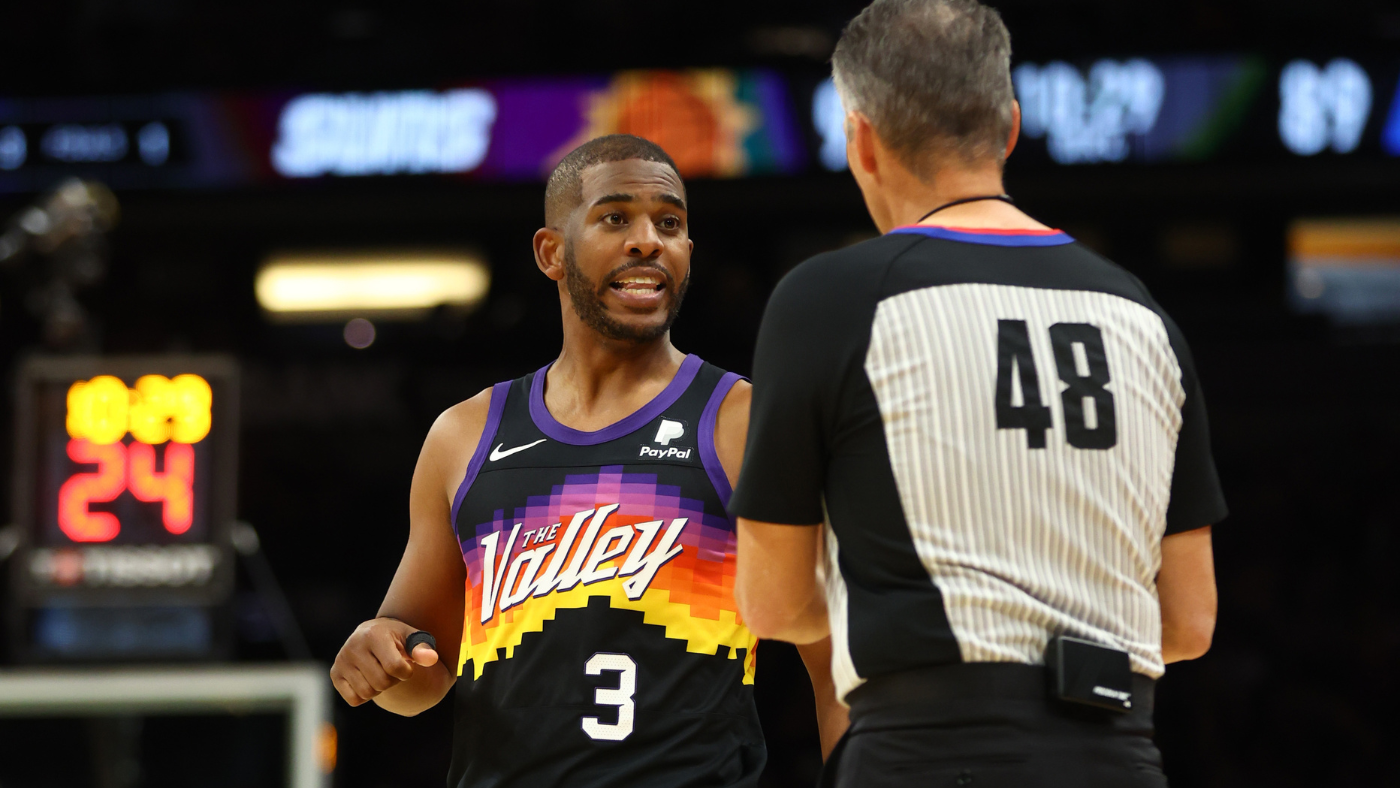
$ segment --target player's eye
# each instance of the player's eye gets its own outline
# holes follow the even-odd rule
[[[620,226],[625,223],[625,218],[619,213],[613,212],[602,216],[603,223],[613,226]]]
[[[678,230],[681,226],[680,220],[676,217],[672,216],[668,216],[661,220],[660,225],[663,229],[670,230]]]

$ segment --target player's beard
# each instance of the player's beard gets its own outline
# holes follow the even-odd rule
[[[689,284],[690,272],[677,286],[670,272],[658,265],[628,263],[609,272],[601,281],[610,282],[623,271],[640,267],[657,271],[665,278],[665,289],[670,295],[665,322],[650,326],[631,326],[614,319],[603,304],[603,297],[609,285],[595,283],[578,267],[572,242],[565,240],[565,282],[575,313],[584,324],[608,339],[642,344],[656,340],[666,335],[677,316]]]

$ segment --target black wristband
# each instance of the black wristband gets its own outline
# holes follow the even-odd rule
[[[437,650],[435,638],[428,632],[419,630],[414,632],[406,638],[404,647],[407,654],[411,657],[413,651],[416,646],[421,644],[425,644],[435,651]]]

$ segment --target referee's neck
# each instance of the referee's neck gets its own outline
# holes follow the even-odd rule
[[[924,219],[925,215],[936,208],[967,198],[1000,195],[1004,193],[1001,165],[993,160],[971,164],[948,165],[939,168],[929,177],[921,178],[897,163],[890,162],[881,170],[879,178],[865,180],[861,185],[873,219],[882,234],[898,227],[918,224],[976,229],[1049,229],[1010,204],[994,200],[971,202],[950,207]]]

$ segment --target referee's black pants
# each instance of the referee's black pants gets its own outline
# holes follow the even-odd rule
[[[874,678],[849,694],[852,725],[822,782],[842,788],[1162,788],[1167,785],[1159,752],[1152,740],[1153,680],[1134,674],[1134,710],[1118,713],[1049,699],[1044,667],[1001,663],[970,663],[944,666]]]

